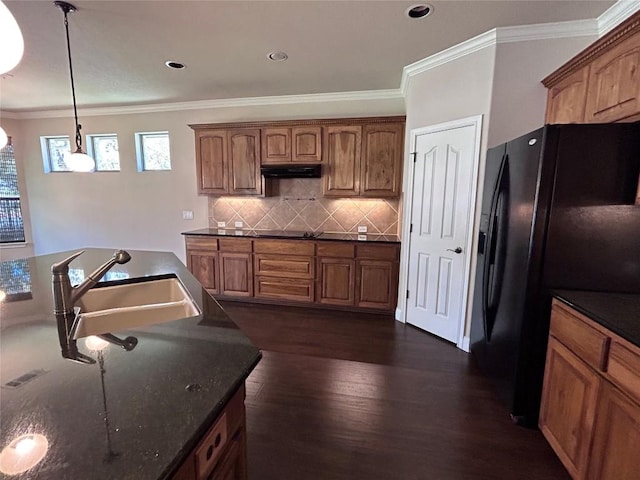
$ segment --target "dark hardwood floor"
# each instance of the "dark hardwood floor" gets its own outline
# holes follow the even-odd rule
[[[488,382],[474,366],[469,355],[449,344],[419,330],[395,321],[389,316],[350,313],[293,307],[281,307],[224,302],[223,306],[230,316],[263,352],[263,359],[247,381],[247,405],[249,479],[254,480],[316,480],[369,479],[463,480],[570,479],[539,431],[525,429],[512,423],[503,404],[497,400]]]

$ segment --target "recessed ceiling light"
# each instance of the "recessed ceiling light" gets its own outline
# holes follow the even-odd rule
[[[407,16],[414,19],[423,18],[433,12],[433,6],[425,3],[420,3],[422,4],[417,4],[408,8],[406,12]]]
[[[174,69],[182,69],[186,68],[186,65],[182,63],[174,61],[166,61],[165,64],[168,67]]]
[[[288,59],[288,55],[284,52],[280,51],[276,52],[272,52],[268,53],[267,57],[271,60],[275,62],[279,62],[284,61]]]

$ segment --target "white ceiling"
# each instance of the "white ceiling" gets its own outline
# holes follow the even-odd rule
[[[265,96],[394,89],[399,87],[403,67],[496,27],[524,25],[596,18],[613,4],[613,0],[499,1],[469,0],[432,1],[433,14],[423,19],[409,19],[404,12],[418,1],[391,0],[295,1],[162,1],[72,0],[78,11],[69,15],[71,44],[78,105],[86,107],[133,105]],[[0,109],[11,112],[62,108],[69,109],[71,97],[62,12],[49,0],[4,0],[21,27],[25,40],[25,54],[20,64],[0,81]],[[283,50],[290,56],[286,62],[276,63],[266,60],[267,52]],[[165,60],[184,62],[188,68],[178,71],[164,67]]]

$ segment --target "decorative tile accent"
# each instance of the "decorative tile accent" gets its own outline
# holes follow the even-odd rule
[[[275,229],[322,232],[356,232],[358,225],[367,225],[369,233],[379,233],[397,234],[398,222],[399,200],[393,199],[335,199],[322,197],[322,185],[320,179],[279,179],[278,190],[279,196],[262,198],[240,197],[209,197],[209,225],[216,229],[218,221],[225,221],[228,228],[234,228],[234,221],[243,221],[243,228],[269,230]]]

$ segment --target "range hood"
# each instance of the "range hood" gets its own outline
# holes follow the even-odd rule
[[[321,164],[315,165],[266,165],[261,167],[261,174],[266,178],[321,178]]]

